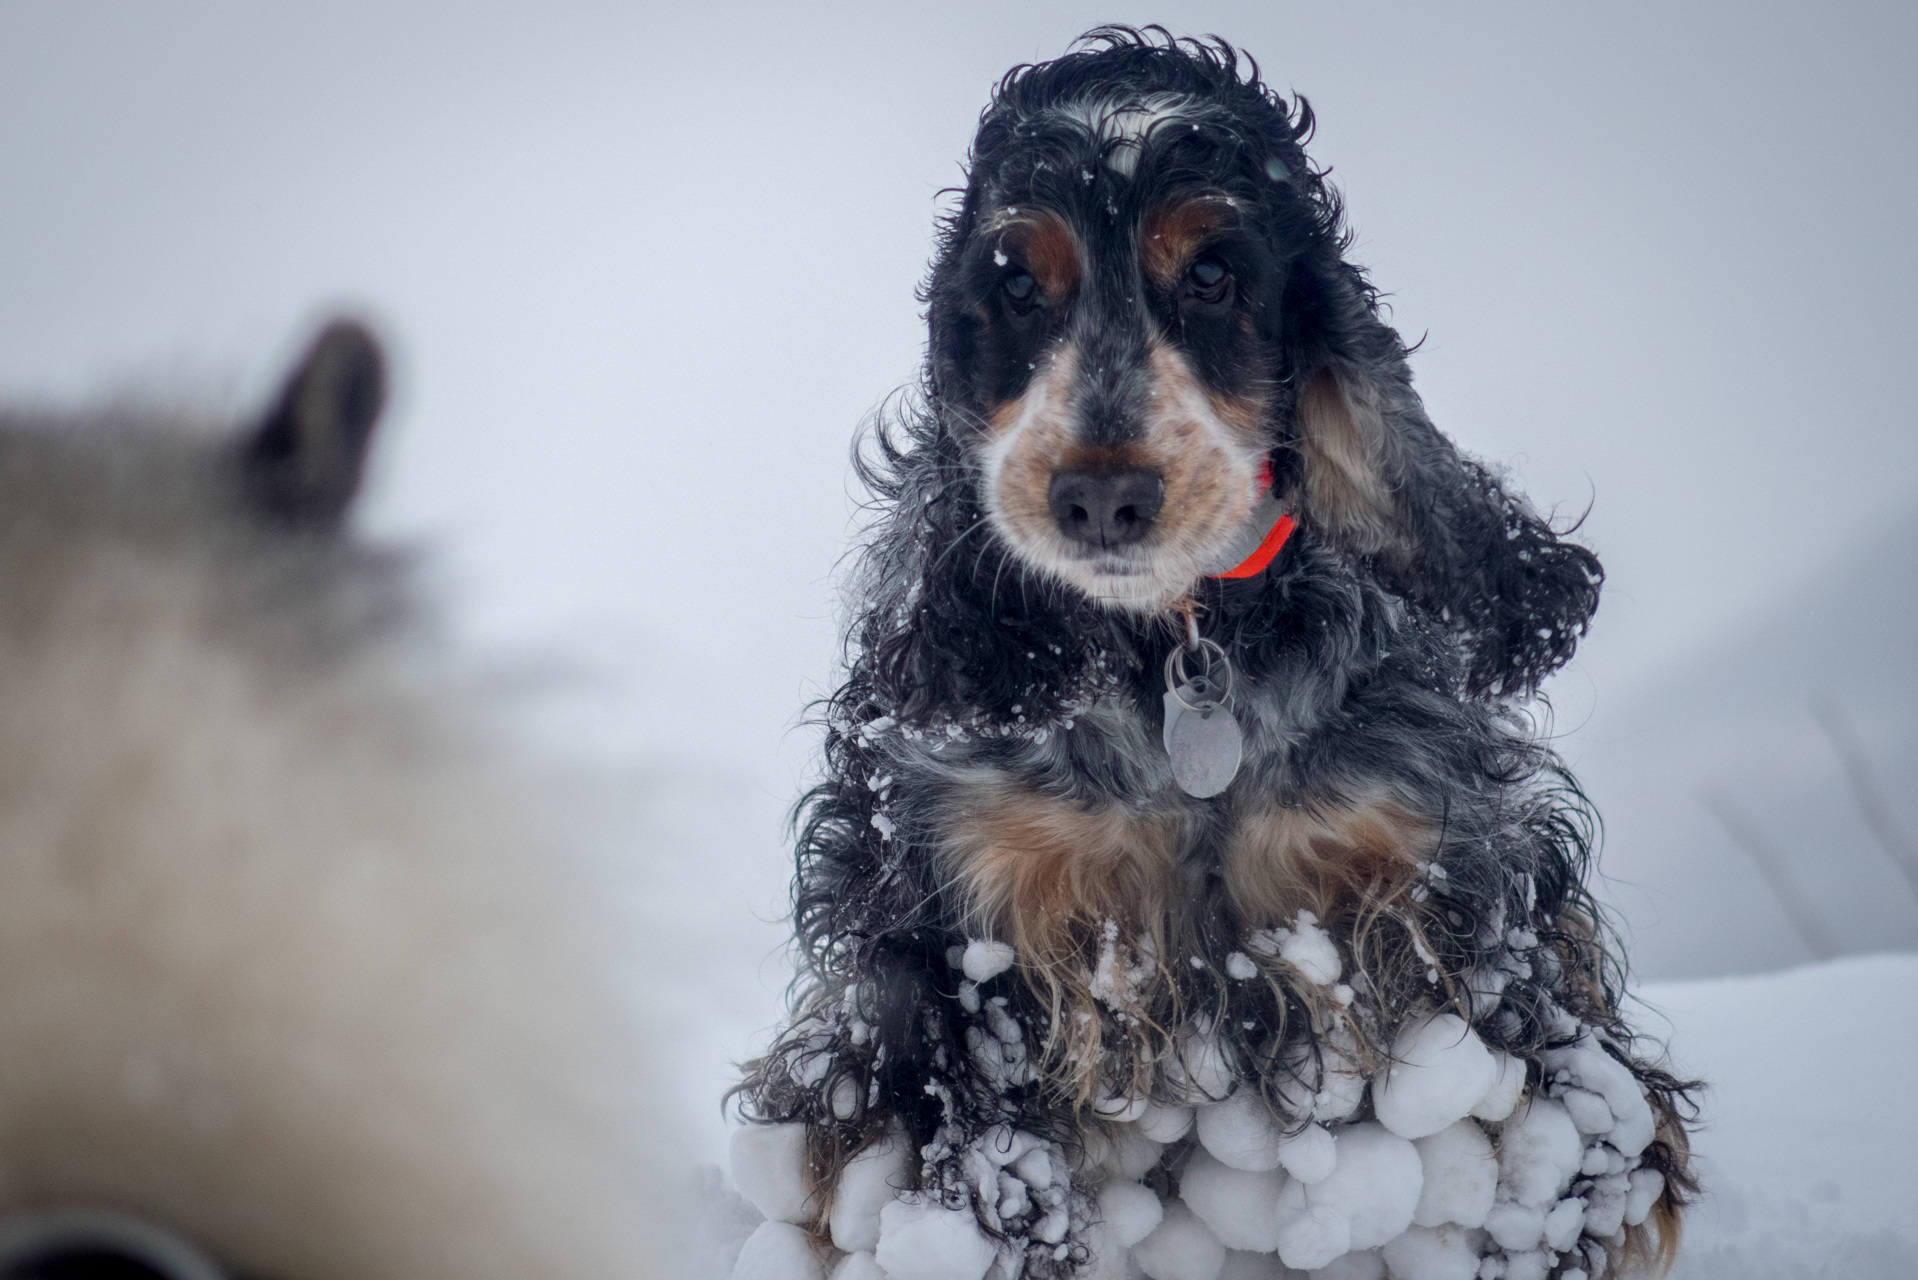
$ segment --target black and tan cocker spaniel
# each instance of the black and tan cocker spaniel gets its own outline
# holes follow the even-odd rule
[[[1058,60],[1013,70],[992,95],[926,285],[931,337],[922,390],[884,424],[863,467],[877,515],[853,591],[846,680],[827,708],[827,777],[802,806],[794,903],[803,968],[791,1022],[738,1088],[737,1179],[768,1216],[741,1268],[789,1256],[846,1276],[897,1280],[1146,1275],[1162,1280],[1325,1272],[1406,1280],[1588,1280],[1669,1260],[1687,1194],[1686,1085],[1640,1054],[1619,1012],[1623,965],[1587,890],[1594,816],[1527,714],[1541,680],[1569,659],[1599,600],[1600,564],[1430,423],[1372,282],[1349,260],[1340,198],[1303,151],[1314,117],[1229,45],[1107,27]]]

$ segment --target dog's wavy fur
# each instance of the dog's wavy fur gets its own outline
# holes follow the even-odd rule
[[[1433,427],[1412,387],[1406,351],[1348,250],[1339,196],[1305,155],[1312,110],[1271,91],[1231,46],[1109,27],[1062,59],[1009,72],[983,115],[959,205],[944,221],[928,283],[930,350],[920,391],[889,408],[859,469],[874,496],[870,539],[852,581],[846,681],[826,707],[826,778],[801,807],[794,907],[802,970],[791,1030],[748,1070],[738,1096],[749,1120],[806,1122],[822,1215],[843,1162],[899,1123],[927,1156],[921,1179],[960,1178],[940,1160],[1001,1122],[1085,1151],[1101,1141],[1096,1100],[1164,1086],[1196,1027],[1208,1029],[1282,1113],[1289,1084],[1316,1079],[1330,1043],[1376,1067],[1401,1022],[1439,1007],[1461,1012],[1489,1045],[1528,1060],[1569,1037],[1565,1015],[1599,1030],[1646,1088],[1660,1123],[1645,1164],[1665,1175],[1664,1198],[1624,1251],[1644,1263],[1670,1259],[1691,1180],[1684,1123],[1690,1088],[1641,1056],[1619,1015],[1623,962],[1586,887],[1597,826],[1591,808],[1528,717],[1540,681],[1570,658],[1599,600],[1600,563]],[[1167,468],[1145,388],[1171,368],[1210,397],[1221,475],[1250,429],[1300,530],[1269,569],[1245,581],[1201,578],[1152,598],[1106,600],[1001,490],[1016,484],[1009,425],[1075,406],[1077,427],[1029,447]],[[1162,668],[1188,608],[1231,658],[1246,761],[1224,796],[1196,801],[1174,788],[1159,737]],[[1310,909],[1336,937],[1359,999],[1346,1009],[1275,957],[1259,956],[1256,982],[1226,976],[1251,931],[1288,923]],[[1246,305],[1210,330],[1177,293],[1180,237],[1201,248],[1222,236]],[[981,996],[999,997],[1026,1034],[1035,1073],[1010,1085],[965,1050]],[[955,948],[988,936],[1014,945],[1017,966],[969,992]],[[1032,1253],[1027,1275],[1069,1274],[1087,1256]],[[1168,531],[1153,555],[1187,555]]]
[[[662,1275],[649,1235],[644,1055],[631,998],[619,988],[575,841],[543,772],[505,748],[485,699],[449,674],[411,589],[406,557],[369,547],[341,529],[380,398],[379,355],[362,330],[343,324],[322,337],[273,412],[237,431],[126,407],[67,417],[0,412],[0,1219],[79,1205],[135,1214],[187,1238],[227,1268],[272,1280]]]

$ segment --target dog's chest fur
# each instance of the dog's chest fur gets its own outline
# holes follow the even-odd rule
[[[1335,694],[1310,676],[1311,664],[1292,662],[1243,678],[1233,708],[1246,726],[1247,755],[1235,784],[1219,797],[1195,800],[1174,785],[1161,738],[1161,701],[1128,687],[1110,692],[1065,723],[1007,738],[907,734],[892,740],[884,775],[888,810],[938,858],[946,918],[963,921],[967,935],[1009,943],[1068,1024],[1104,1009],[1141,1017],[1190,968],[1204,968],[1222,929],[1229,945],[1259,930],[1288,925],[1304,911],[1332,923],[1404,894],[1435,854],[1437,825],[1374,778],[1340,786],[1340,769],[1326,765],[1327,737],[1348,718],[1326,711]],[[1098,978],[1116,948],[1140,977],[1123,993]]]

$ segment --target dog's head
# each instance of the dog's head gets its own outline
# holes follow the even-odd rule
[[[1597,601],[1597,560],[1568,544],[1432,427],[1411,389],[1401,341],[1381,319],[1364,274],[1344,260],[1339,201],[1301,149],[1314,124],[1308,104],[1274,95],[1232,48],[1115,28],[1095,32],[1076,53],[1008,74],[981,120],[962,203],[948,223],[930,281],[930,389],[970,461],[983,516],[1019,561],[1113,609],[1149,616],[1177,606],[1205,576],[1228,568],[1268,485],[1304,527],[1459,629],[1472,653],[1472,683],[1485,688],[1529,683],[1564,659]]]

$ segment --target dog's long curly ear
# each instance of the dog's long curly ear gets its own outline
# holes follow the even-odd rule
[[[1386,585],[1454,631],[1466,653],[1465,685],[1472,694],[1526,693],[1570,658],[1596,607],[1603,575],[1595,553],[1566,539],[1482,464],[1463,455],[1431,424],[1414,390],[1397,336],[1373,318],[1359,359],[1326,357],[1304,374],[1297,404],[1295,499],[1308,526],[1370,565]]]
[[[356,322],[341,320],[327,325],[294,371],[270,413],[243,445],[242,465],[248,501],[268,517],[300,531],[323,533],[337,529],[359,488],[371,434],[385,399],[384,358],[371,332]]]

